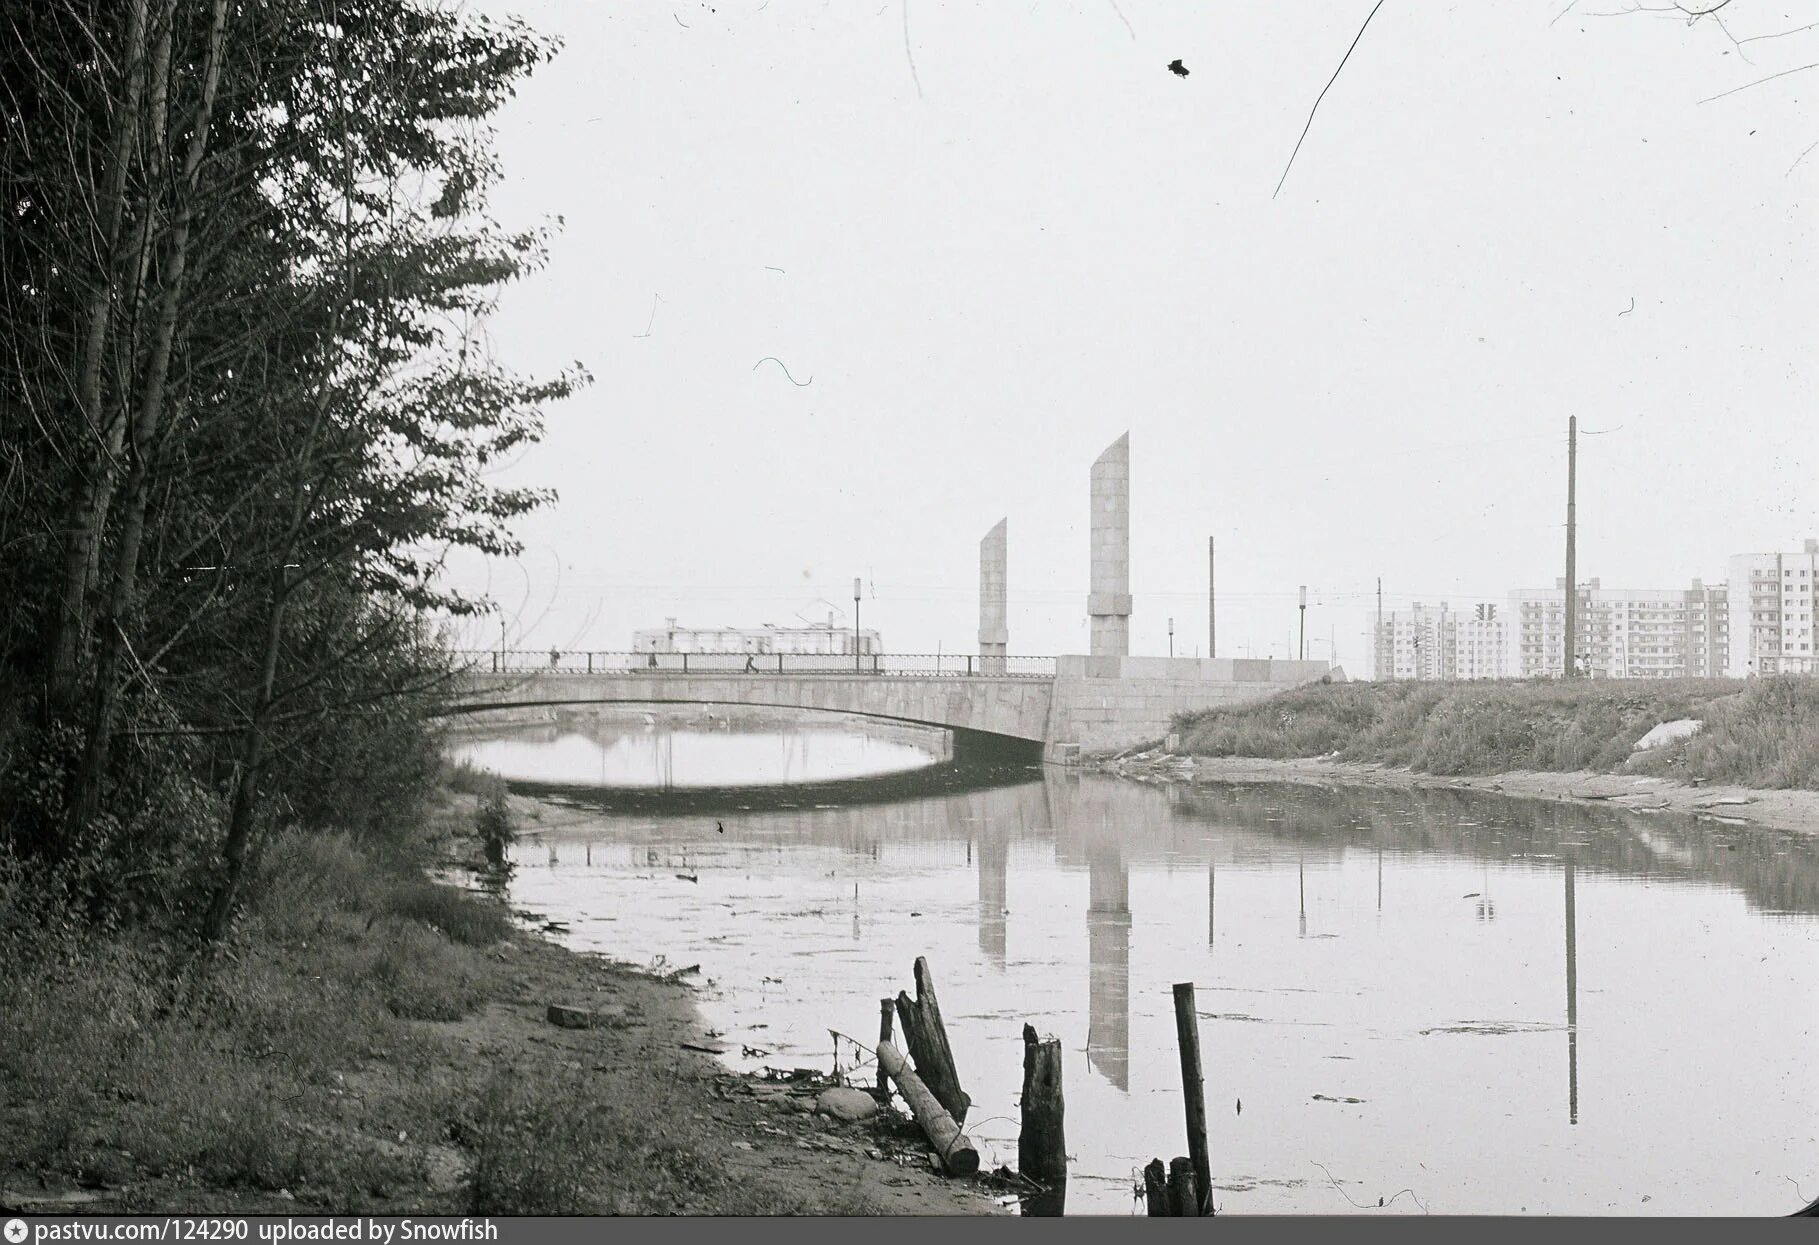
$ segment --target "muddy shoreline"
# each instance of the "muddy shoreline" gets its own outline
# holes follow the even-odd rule
[[[694,990],[704,983],[699,973],[662,976],[598,953],[571,950],[534,924],[524,935],[525,965],[535,970],[525,992],[492,1014],[504,1037],[530,1052],[556,1050],[571,1060],[591,1058],[612,1067],[649,1069],[629,1090],[667,1098],[673,1111],[685,1112],[720,1141],[721,1159],[735,1176],[799,1191],[805,1201],[818,1196],[856,1201],[872,1215],[987,1215],[1008,1213],[997,1201],[1015,1190],[987,1173],[965,1178],[946,1177],[931,1169],[930,1147],[914,1124],[896,1107],[857,1123],[841,1123],[813,1111],[819,1092],[833,1085],[825,1069],[777,1068],[769,1076],[732,1072],[703,1048],[724,1044],[695,1005]],[[574,808],[515,792],[508,797],[521,838],[574,821]],[[549,1003],[600,1011],[611,1019],[603,1027],[573,1031],[550,1024],[546,1013]]]
[[[1516,798],[1602,805],[1633,811],[1665,812],[1807,834],[1819,833],[1819,790],[1774,790],[1715,784],[1694,786],[1663,778],[1583,771],[1570,773],[1515,771],[1489,775],[1443,776],[1375,763],[1357,763],[1324,758],[1284,759],[1186,756],[1158,750],[1093,759],[1086,764],[1089,769],[1141,781],[1204,784],[1261,782],[1319,786],[1338,785],[1403,789],[1441,788],[1479,791]]]

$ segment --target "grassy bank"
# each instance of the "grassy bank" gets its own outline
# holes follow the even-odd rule
[[[371,848],[348,838],[296,833],[268,844],[232,944],[206,962],[142,930],[97,930],[66,922],[38,905],[19,878],[0,879],[0,950],[9,968],[0,983],[0,1205],[8,1208],[313,1213],[865,1213],[877,1208],[864,1190],[779,1166],[729,1167],[739,1126],[726,1108],[729,1075],[676,1049],[693,1017],[687,989],[556,948],[519,931],[499,902],[428,880],[420,854]],[[633,1018],[612,1029],[561,1031],[543,1022],[544,1003],[609,998]],[[470,825],[484,798],[449,796],[443,816]]]
[[[1286,759],[1331,756],[1345,761],[1382,763],[1440,775],[1490,774],[1520,770],[1556,772],[1592,771],[1652,774],[1692,781],[1762,788],[1819,788],[1819,680],[1786,678],[1750,680],[1613,680],[1421,683],[1413,682],[1312,685],[1252,704],[1183,715],[1176,722],[1180,752],[1202,756]],[[1700,719],[1704,727],[1689,739],[1634,755],[1634,743],[1660,722]]]

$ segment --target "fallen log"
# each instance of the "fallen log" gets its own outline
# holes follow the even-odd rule
[[[915,1120],[940,1157],[945,1171],[950,1175],[969,1176],[978,1172],[980,1161],[976,1147],[909,1065],[904,1055],[889,1042],[880,1040],[876,1050],[878,1064],[895,1085],[899,1094],[908,1105]]]

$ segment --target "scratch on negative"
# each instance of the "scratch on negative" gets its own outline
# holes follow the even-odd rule
[[[905,52],[911,74],[919,98],[923,98],[923,94],[913,57],[910,40],[907,7],[908,0],[900,0]]]
[[[755,363],[753,369],[754,371],[764,362],[768,361],[776,363],[793,385],[800,387],[805,387],[812,383],[812,376],[804,381],[796,381],[785,364],[773,356],[766,356]]]

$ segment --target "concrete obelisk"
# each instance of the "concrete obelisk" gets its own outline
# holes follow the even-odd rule
[[[980,542],[979,641],[981,674],[1005,674],[1008,643],[1007,571],[1007,518],[999,521]]]
[[[1091,627],[1089,652],[1094,656],[1128,656],[1131,601],[1129,586],[1129,465],[1128,432],[1111,444],[1092,465],[1091,477],[1090,570],[1088,606]]]

